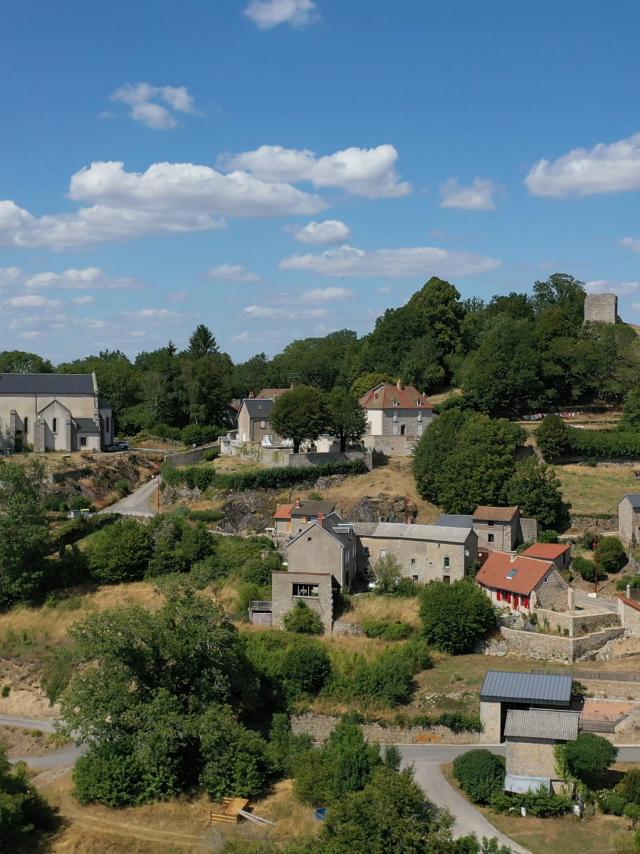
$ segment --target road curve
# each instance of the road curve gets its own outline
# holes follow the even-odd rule
[[[130,495],[126,496],[113,504],[97,512],[102,513],[117,513],[121,515],[144,517],[154,517],[157,513],[157,502],[159,483],[159,477],[156,476],[133,491]]]

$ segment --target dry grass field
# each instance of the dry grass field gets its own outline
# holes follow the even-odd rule
[[[586,515],[595,514],[615,514],[620,501],[625,494],[639,490],[640,485],[633,475],[635,466],[610,463],[601,463],[594,467],[576,464],[553,467],[561,483],[564,497],[571,505],[574,513]]]

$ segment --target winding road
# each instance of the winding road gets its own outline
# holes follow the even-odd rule
[[[126,496],[113,504],[97,512],[102,513],[117,513],[121,515],[150,518],[156,515],[157,511],[157,506],[159,482],[159,477],[156,476],[133,491],[130,495]]]

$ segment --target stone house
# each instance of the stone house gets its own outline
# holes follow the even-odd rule
[[[472,515],[472,525],[478,537],[478,547],[480,551],[493,552],[512,552],[521,541],[520,536],[520,511],[518,507],[504,507],[478,506]]]
[[[237,437],[241,442],[250,443],[260,443],[268,436],[272,444],[276,444],[275,439],[269,418],[273,408],[274,402],[272,398],[246,398],[242,402],[238,416],[238,424]]]
[[[0,448],[18,450],[30,444],[35,452],[56,451],[98,451],[113,444],[114,426],[111,406],[99,397],[96,374],[54,374],[0,373]]]
[[[485,591],[495,606],[502,607],[509,607],[512,611],[528,613],[537,606],[552,610],[564,609],[566,606],[568,585],[553,562],[492,551],[474,579]]]
[[[287,613],[293,609],[298,601],[302,601],[320,616],[326,633],[331,633],[333,621],[333,603],[339,589],[338,584],[331,573],[288,572],[272,572],[271,624],[276,627],[283,628],[283,620]]]
[[[491,670],[486,673],[480,693],[480,717],[483,724],[483,731],[480,739],[483,744],[500,744],[503,740],[508,711],[512,709],[569,709],[572,701],[572,676],[562,674],[542,674]]]
[[[628,547],[640,542],[640,494],[628,494],[623,497],[619,504],[618,511],[618,535],[622,542]]]
[[[555,710],[539,708],[520,709],[512,708],[507,711],[504,732],[506,744],[506,769],[504,789],[510,792],[521,793],[529,791],[547,791],[564,788],[564,784],[558,774],[555,752],[556,745],[577,739],[579,725],[579,711]]]
[[[541,560],[545,560],[553,562],[557,569],[561,572],[569,568],[571,561],[571,544],[565,543],[536,543],[520,553],[522,557],[528,557]]]
[[[331,574],[342,590],[350,589],[356,574],[357,566],[357,539],[352,525],[343,522],[338,514],[332,513],[325,517],[321,512],[317,519],[308,523],[286,543],[285,554],[288,571],[294,573]]]
[[[477,559],[477,536],[471,528],[433,525],[406,524],[386,522],[370,523],[354,522],[354,528],[359,541],[359,567],[366,574],[375,574],[375,566],[380,559],[390,555],[398,561],[402,576],[424,584],[433,581],[453,581],[466,577]]]
[[[395,385],[391,383],[382,383],[369,391],[359,400],[366,413],[367,419],[367,430],[363,439],[365,446],[384,453],[406,455],[411,453],[416,442],[423,433],[426,426],[434,420],[435,414],[429,399],[413,386],[404,386],[399,380]]]
[[[627,596],[619,596],[617,604],[618,606],[618,616],[626,636],[640,637],[640,601],[631,598],[629,594],[633,592],[627,587]]]
[[[274,525],[277,542],[282,543],[296,535],[310,522],[316,521],[321,514],[326,518],[335,512],[335,504],[329,501],[321,500],[302,500],[298,498],[294,504],[286,504],[278,505],[274,517]],[[336,522],[342,522],[341,518],[336,514]]]

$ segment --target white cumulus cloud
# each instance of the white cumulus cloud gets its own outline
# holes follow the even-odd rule
[[[238,265],[225,263],[216,267],[210,268],[206,274],[207,278],[214,281],[224,281],[242,283],[256,283],[260,281],[260,276],[248,270],[243,265]]]
[[[587,292],[592,294],[603,293],[614,293],[622,297],[638,293],[640,290],[640,281],[631,281],[613,282],[606,280],[594,280],[586,283],[584,288]]]
[[[285,23],[294,28],[303,28],[318,21],[320,17],[316,3],[312,0],[250,0],[243,13],[251,21],[261,30],[268,30]]]
[[[476,177],[469,186],[460,185],[459,178],[455,177],[446,181],[441,188],[441,207],[468,210],[494,210],[496,206],[494,197],[501,187],[490,179],[483,179]]]
[[[316,188],[331,187],[341,188],[355,195],[371,198],[404,196],[411,192],[411,184],[399,179],[395,166],[398,156],[396,148],[388,143],[369,149],[352,147],[331,154],[317,157],[314,151],[290,149],[277,145],[263,145],[257,149],[226,157],[223,161],[227,168],[243,170],[264,181],[295,183],[310,181]]]
[[[353,291],[343,287],[327,287],[314,289],[304,292],[301,296],[301,301],[312,303],[339,301],[351,299],[354,295]]]
[[[581,197],[597,194],[640,190],[640,132],[627,138],[611,143],[600,143],[589,149],[577,148],[553,161],[542,159],[532,167],[525,180],[525,184],[533,195],[560,198],[575,196]]]
[[[288,319],[292,320],[297,319],[312,319],[326,316],[327,312],[325,308],[312,308],[301,310],[276,306],[250,305],[243,309],[244,313],[255,319]]]
[[[51,309],[58,308],[62,304],[60,300],[53,299],[49,299],[40,295],[34,294],[15,296],[7,300],[3,304],[5,308],[12,309]]]
[[[618,242],[622,247],[630,249],[631,251],[640,253],[640,238],[625,237]]]
[[[111,101],[124,103],[130,107],[129,115],[135,120],[153,129],[169,129],[176,126],[177,122],[173,112],[190,113],[196,113],[194,100],[186,87],[160,86],[154,86],[144,82],[134,84],[125,84],[114,91],[110,97]],[[158,103],[161,100],[164,104]]]
[[[279,266],[283,269],[296,270],[306,270],[331,276],[427,277],[434,275],[449,277],[461,277],[489,272],[498,268],[502,262],[497,259],[473,253],[430,247],[366,250],[344,245],[344,246],[317,254],[294,255],[281,261]]]
[[[351,236],[351,230],[344,222],[337,220],[326,220],[321,222],[312,221],[303,227],[293,231],[293,237],[298,241],[310,244],[327,244],[345,241]]]

